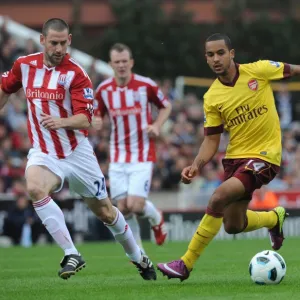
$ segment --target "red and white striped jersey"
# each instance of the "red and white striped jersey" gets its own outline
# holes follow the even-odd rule
[[[2,83],[1,87],[4,92],[10,94],[18,91],[22,86],[27,97],[28,115],[28,134],[34,149],[39,149],[45,153],[56,157],[62,159],[71,154],[79,143],[87,137],[87,130],[69,130],[63,129],[53,130],[49,130],[40,125],[40,116],[42,112],[46,114],[63,118],[69,117],[73,115],[82,114],[86,115],[90,122],[93,114],[93,92],[91,82],[86,72],[67,53],[59,65],[55,67],[48,67],[43,64],[43,53],[37,53],[18,58],[9,72],[5,72],[2,76]]]
[[[108,112],[112,126],[110,141],[110,161],[113,162],[125,163],[138,162],[155,161],[156,157],[155,152],[155,146],[154,139],[149,137],[147,133],[147,126],[152,123],[151,104],[153,104],[159,109],[167,107],[169,103],[167,99],[163,94],[154,81],[148,78],[135,74],[133,74],[129,83],[125,86],[121,87],[117,85],[114,78],[107,79],[99,85],[96,91],[94,105],[96,114],[103,116]]]

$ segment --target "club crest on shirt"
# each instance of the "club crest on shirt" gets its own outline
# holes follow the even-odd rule
[[[66,82],[67,76],[66,74],[61,74],[58,79],[58,84],[62,86],[65,86]]]
[[[256,91],[258,88],[258,83],[256,79],[253,79],[248,82],[248,86],[252,91]]]

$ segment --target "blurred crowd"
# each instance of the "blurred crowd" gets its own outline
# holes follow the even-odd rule
[[[171,190],[178,190],[181,170],[192,162],[204,137],[202,100],[192,93],[186,95],[180,100],[170,79],[156,80],[162,90],[172,103],[173,107],[171,117],[164,126],[161,136],[157,140],[157,162],[153,174],[152,191]],[[8,104],[0,113],[0,193],[19,195],[25,193],[24,176],[24,171],[26,164],[26,158],[28,151],[31,146],[27,134],[26,99],[21,89],[18,93],[12,95]],[[300,138],[300,124],[293,120],[292,111],[292,96],[284,83],[281,89],[275,96],[278,110],[281,119],[283,142],[283,161],[280,174],[270,185],[272,189],[287,189],[300,188],[300,148],[299,144]],[[0,30],[0,73],[9,70],[17,57],[39,51],[39,47],[29,38],[21,48],[14,38],[8,34],[3,26]],[[207,190],[217,187],[222,180],[222,166],[221,161],[228,142],[228,136],[225,132],[222,136],[219,154],[205,168],[202,173],[193,184],[196,189]],[[104,118],[104,129],[98,132],[93,129],[90,130],[90,140],[94,148],[103,172],[106,176],[108,171],[110,126],[108,118]],[[96,73],[92,65],[89,70],[95,88],[103,78]],[[64,198],[69,191],[64,188],[58,197]]]
[[[187,93],[182,97],[178,96],[170,78],[161,80],[156,80],[163,92],[172,103],[173,108],[171,116],[164,126],[160,135],[156,142],[157,161],[153,172],[152,191],[174,191],[183,193],[187,208],[191,202],[198,207],[205,205],[212,192],[222,181],[223,171],[222,162],[228,141],[228,134],[224,133],[222,137],[219,152],[194,181],[188,187],[180,184],[181,170],[192,163],[204,138],[203,120],[204,116],[202,99],[193,93]],[[31,146],[27,131],[27,118],[26,99],[22,89],[18,93],[11,95],[9,102],[0,113],[0,200],[12,197],[17,199],[0,226],[0,236],[10,236],[12,243],[28,246],[37,241],[40,236],[44,234],[50,240],[44,228],[29,204],[25,186],[24,173],[27,161],[27,154]],[[281,122],[283,142],[283,159],[280,174],[271,182],[267,188],[262,188],[255,196],[251,204],[258,208],[276,207],[278,200],[273,192],[277,190],[300,189],[300,123],[296,122],[292,107],[294,98],[298,95],[288,92],[287,85],[283,83],[279,92],[275,94],[277,107]],[[5,24],[0,30],[0,74],[11,69],[13,62],[20,56],[27,55],[42,50],[30,38],[21,44],[6,32]],[[109,181],[108,174],[110,125],[106,116],[101,132],[91,128],[89,137],[102,170],[107,180],[107,186],[109,191]],[[87,71],[95,87],[105,78],[97,73],[93,63]],[[70,194],[66,182],[61,192],[55,195],[55,199],[60,200],[77,196]],[[72,225],[68,223],[68,226],[72,233]],[[157,112],[154,108],[154,119]],[[99,232],[98,226],[94,233]],[[263,200],[268,199],[268,203]]]

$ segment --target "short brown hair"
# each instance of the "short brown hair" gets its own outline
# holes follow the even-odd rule
[[[109,61],[111,58],[111,53],[112,51],[116,51],[120,53],[120,52],[127,51],[129,52],[130,59],[132,59],[133,58],[131,49],[130,48],[130,47],[124,44],[120,43],[117,43],[115,44],[110,48],[109,53]]]
[[[42,33],[45,36],[47,36],[49,29],[52,29],[56,31],[61,32],[67,29],[69,33],[69,27],[67,23],[63,20],[58,18],[52,18],[48,20],[43,24]]]

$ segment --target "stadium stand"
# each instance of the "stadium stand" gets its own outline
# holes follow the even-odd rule
[[[203,138],[203,117],[202,100],[193,93],[179,93],[180,89],[175,89],[170,79],[165,79],[158,82],[164,92],[171,100],[173,104],[172,116],[165,126],[162,134],[157,143],[158,160],[153,174],[152,191],[157,192],[164,191],[179,192],[181,199],[186,199],[186,206],[200,207],[205,204],[212,191],[222,180],[222,172],[221,159],[225,151],[228,139],[227,134],[223,135],[219,153],[211,163],[207,165],[203,173],[192,184],[187,191],[185,186],[179,183],[182,168],[191,163]],[[23,91],[12,96],[10,102],[0,114],[0,193],[13,196],[25,192],[23,177],[26,160],[26,156],[30,146],[26,131],[26,107]],[[277,86],[276,98],[283,129],[283,166],[280,174],[271,184],[268,188],[272,190],[294,190],[300,188],[299,177],[300,167],[300,123],[293,120],[291,93],[283,84]],[[30,38],[21,40],[12,34],[12,28],[19,25],[11,21],[7,22],[0,16],[0,73],[9,70],[14,60],[19,56],[35,52],[39,50],[36,37],[30,34]],[[93,145],[103,171],[107,176],[108,162],[108,149],[109,127],[108,120],[105,120],[103,130],[97,132],[91,128],[90,133],[90,139]],[[87,69],[95,86],[103,79],[111,73],[107,72],[99,73],[99,65],[97,61],[91,59]],[[58,196],[59,200],[73,195],[68,195],[65,188]]]

